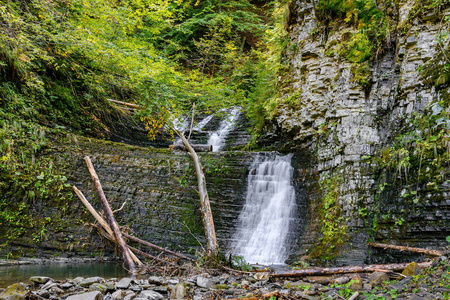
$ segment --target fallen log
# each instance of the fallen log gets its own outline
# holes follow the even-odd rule
[[[361,273],[378,271],[382,270],[389,271],[403,271],[410,263],[402,263],[400,264],[390,264],[378,265],[356,266],[335,267],[327,268],[317,267],[309,269],[287,271],[275,272],[270,273],[270,277],[297,277],[306,276],[327,275],[336,274],[357,273]],[[422,268],[430,267],[432,262],[424,262],[422,263],[418,263],[417,265]]]
[[[391,245],[387,244],[375,243],[368,243],[369,246],[379,248],[396,250],[409,252],[418,253],[436,256],[442,256],[444,251],[426,249],[422,248],[418,248],[405,246]]]
[[[177,257],[190,261],[196,261],[193,259],[188,257],[170,250],[156,245],[145,241],[138,238],[130,235],[126,233],[122,233],[125,237],[131,240],[139,243],[146,246],[162,251]]]
[[[84,196],[80,190],[79,190],[74,186],[73,185],[73,189],[82,202],[91,213],[100,225],[105,231],[112,239],[109,239],[113,242],[115,242],[114,238],[113,240],[114,235],[112,230],[108,224],[97,212],[88,201]],[[130,254],[134,262],[138,265],[142,265],[142,262],[136,257],[134,253],[131,252]]]
[[[213,150],[213,146],[211,145],[202,145],[198,144],[196,145],[191,145],[192,148],[197,152],[212,152]],[[171,145],[170,148],[171,150],[175,150],[188,151],[188,150],[184,145],[180,145],[178,144],[176,145]]]
[[[135,269],[135,265],[132,258],[129,250],[122,236],[119,226],[114,217],[112,210],[107,201],[106,197],[104,193],[99,179],[96,173],[90,158],[87,155],[84,159],[86,163],[94,184],[95,189],[99,197],[103,207],[106,217],[113,232],[116,241],[122,253],[122,256],[125,262],[125,266],[130,273]]]

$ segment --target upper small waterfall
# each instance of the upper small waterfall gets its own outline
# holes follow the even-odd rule
[[[217,152],[221,150],[225,143],[225,140],[228,134],[233,128],[235,124],[236,120],[240,113],[240,112],[239,108],[233,108],[225,119],[221,121],[219,129],[211,134],[208,140],[207,144],[212,145],[213,147],[213,152]]]
[[[231,248],[233,254],[242,256],[248,263],[271,264],[284,264],[289,255],[290,243],[288,233],[293,228],[296,217],[296,210],[295,191],[292,185],[293,171],[291,164],[292,153],[285,156],[273,155],[269,157],[259,155],[252,165],[248,179],[246,202],[239,216],[237,230],[233,237]]]

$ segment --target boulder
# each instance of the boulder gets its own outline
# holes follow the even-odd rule
[[[44,284],[51,280],[52,281],[54,280],[49,277],[43,276],[33,276],[32,278],[31,276],[29,280],[32,282],[40,284]]]
[[[418,275],[421,271],[420,267],[414,262],[412,262],[403,270],[402,275],[407,276],[411,276]]]
[[[7,287],[0,295],[0,300],[22,300],[26,298],[27,290],[27,285],[23,283],[17,283]]]

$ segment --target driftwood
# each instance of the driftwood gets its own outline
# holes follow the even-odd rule
[[[375,243],[368,243],[368,245],[373,247],[386,249],[390,249],[402,251],[418,253],[436,256],[441,256],[443,255],[443,251],[419,248],[404,246],[391,245],[387,244]]]
[[[130,235],[126,233],[122,233],[125,237],[131,240],[139,243],[146,246],[162,251],[177,257],[190,261],[194,261],[194,260],[184,255],[175,252],[170,250],[145,241]]]
[[[90,159],[87,155],[84,159],[87,165],[89,171],[93,180],[95,189],[101,201],[106,217],[113,232],[116,241],[122,253],[123,258],[125,262],[125,266],[130,273],[135,269],[135,265],[132,258],[129,250],[122,236],[119,226],[114,218],[112,210],[107,201],[104,193],[99,179],[97,175]]]
[[[410,263],[402,263],[400,264],[390,264],[378,265],[356,266],[335,267],[329,268],[325,268],[317,267],[309,269],[285,271],[270,273],[270,277],[296,277],[305,276],[328,275],[334,274],[357,273],[361,273],[379,271],[383,271],[387,272],[392,271],[403,271]],[[424,262],[422,263],[418,263],[417,265],[422,268],[430,267],[432,262]]]
[[[141,107],[139,105],[125,102],[112,99],[105,99],[108,101],[118,104],[133,108],[137,108],[137,109]]]
[[[113,242],[115,242],[114,237],[113,231],[112,230],[108,224],[97,212],[88,201],[84,196],[80,190],[79,190],[74,186],[73,185],[73,189],[82,202],[97,221],[104,230],[107,235],[103,234],[106,238],[110,239]],[[130,254],[134,262],[138,265],[142,265],[142,262],[136,257],[134,253],[131,252]]]
[[[196,145],[191,145],[192,148],[197,152],[212,152],[213,150],[213,146],[211,145],[206,145],[198,144]],[[170,148],[172,150],[177,150],[186,151],[190,151],[183,145],[171,145]]]
[[[207,245],[207,250],[211,253],[218,253],[218,245],[214,225],[212,213],[210,205],[209,197],[207,191],[205,176],[203,170],[200,160],[196,152],[191,146],[186,138],[185,138],[183,133],[176,131],[180,137],[184,145],[187,149],[190,155],[194,162],[197,177],[198,185],[198,192],[200,199],[202,219],[204,228]]]

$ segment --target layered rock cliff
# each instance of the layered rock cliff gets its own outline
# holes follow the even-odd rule
[[[337,232],[345,231],[347,235],[333,245],[322,245],[327,248],[341,245],[342,252],[335,263],[359,263],[369,260],[376,260],[377,253],[367,248],[366,244],[369,240],[429,247],[446,246],[445,236],[450,235],[450,204],[448,175],[449,171],[448,164],[439,171],[443,177],[437,184],[439,188],[431,189],[427,187],[427,179],[419,180],[420,174],[424,175],[425,161],[414,172],[414,178],[408,180],[418,184],[412,192],[402,174],[402,167],[384,169],[376,161],[384,151],[389,152],[397,137],[417,118],[415,113],[424,114],[429,106],[448,96],[448,85],[437,89],[426,83],[421,73],[427,62],[437,54],[437,35],[442,26],[443,17],[450,13],[449,7],[412,17],[413,1],[402,1],[397,5],[396,28],[407,22],[411,24],[408,30],[396,30],[382,49],[367,65],[367,82],[362,84],[355,79],[355,69],[361,66],[338,56],[338,44],[358,31],[342,22],[334,24],[331,30],[317,20],[313,2],[309,0],[291,2],[288,29],[290,45],[285,58],[289,61],[289,69],[279,81],[284,87],[284,98],[297,98],[294,106],[287,103],[281,104],[272,124],[272,131],[278,138],[278,147],[290,151],[297,151],[303,158],[296,167],[307,192],[309,207],[307,228],[300,240],[297,256],[309,254],[323,235],[325,220],[320,218],[326,208],[323,202],[327,195],[336,198],[340,221],[330,225],[338,227]],[[417,196],[412,200],[406,196],[411,192]],[[411,141],[410,146],[414,149],[415,143]],[[431,162],[426,168],[434,168]]]

